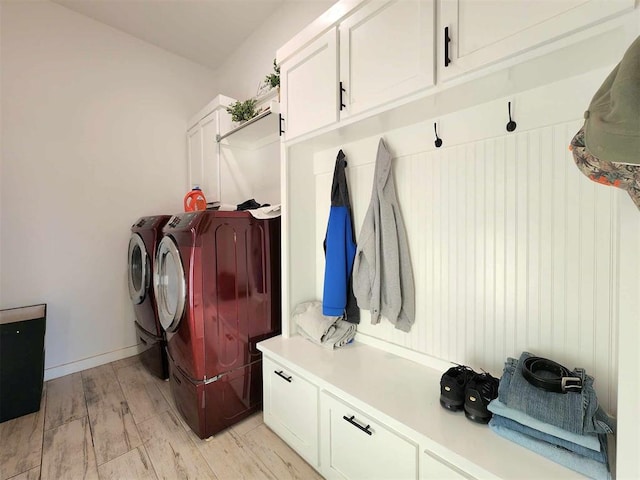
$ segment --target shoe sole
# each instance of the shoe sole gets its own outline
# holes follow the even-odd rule
[[[474,422],[482,424],[486,424],[490,421],[491,417],[491,413],[489,416],[483,415],[478,412],[476,412],[472,410],[467,410],[465,407],[465,416],[470,420]]]
[[[462,401],[459,403],[452,402],[450,399],[441,396],[440,399],[440,403],[442,407],[448,410],[453,411],[459,411],[463,410],[464,406],[464,402]]]

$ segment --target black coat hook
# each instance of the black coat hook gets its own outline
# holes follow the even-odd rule
[[[508,102],[509,120],[509,121],[506,126],[506,131],[511,132],[515,131],[515,130],[517,126],[516,122],[512,120],[511,113],[511,102]]]
[[[434,144],[436,148],[440,148],[442,146],[443,142],[438,136],[437,129],[437,125],[438,124],[434,123],[434,130],[436,139],[434,143]]]

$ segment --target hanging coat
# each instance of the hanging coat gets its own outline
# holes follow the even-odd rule
[[[359,244],[354,264],[353,283],[354,291],[359,308],[370,310],[373,325],[379,323],[381,314],[394,324],[397,329],[408,332],[415,321],[415,291],[407,237],[396,194],[391,165],[392,158],[382,139],[380,139],[376,160],[373,189],[371,199],[359,237]]]
[[[324,316],[343,316],[344,320],[353,323],[359,323],[359,310],[353,292],[351,275],[356,249],[350,202],[345,170],[346,162],[344,153],[340,149],[335,163],[331,194],[331,206],[324,244],[325,254],[325,266],[324,287],[322,307]]]

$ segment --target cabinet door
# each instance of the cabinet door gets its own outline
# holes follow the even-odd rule
[[[264,422],[312,465],[317,468],[318,464],[318,388],[298,374],[266,357],[263,357],[263,396]]]
[[[281,105],[283,114],[284,139],[288,140],[338,121],[338,86],[337,35],[337,28],[334,27],[298,53],[282,63],[281,68]]]
[[[427,88],[434,84],[434,0],[374,0],[363,7],[340,24],[340,75],[342,91],[341,119]]]
[[[212,112],[187,132],[188,142],[188,163],[189,181],[188,190],[196,185],[201,188],[208,202],[220,200],[219,165],[219,161],[218,148],[216,138],[218,131],[217,112]]]
[[[218,113],[215,112],[204,118],[200,123],[202,135],[202,174],[201,187],[208,202],[216,201],[220,200],[219,166],[218,145],[216,141],[216,135],[218,132]]]
[[[202,184],[203,174],[202,168],[203,164],[202,139],[202,130],[198,124],[197,124],[187,132],[188,148],[188,165],[189,185],[187,185],[187,191],[196,185],[200,186]]]
[[[436,36],[438,40],[438,71],[440,79],[446,79],[500,60],[541,44],[571,33],[614,15],[633,8],[635,0],[509,0],[441,0],[439,31]],[[448,26],[448,51],[449,65],[445,67],[445,30]]]
[[[417,444],[395,432],[368,415],[326,392],[321,392],[321,472],[327,479],[391,479],[396,480],[418,478],[417,458],[418,450]]]
[[[437,456],[425,450],[422,455],[422,463],[420,469],[421,472],[420,477],[421,480],[473,480],[474,478],[461,470],[443,461]]]

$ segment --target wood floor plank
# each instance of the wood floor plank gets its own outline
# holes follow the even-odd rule
[[[259,411],[247,418],[236,424],[232,426],[232,430],[237,434],[241,436],[252,430],[262,424],[263,424],[263,412]]]
[[[155,378],[154,380],[157,386],[161,392],[164,398],[167,402],[169,404],[170,408],[180,423],[186,431],[190,431],[190,428],[179,412],[172,394],[171,389],[170,382]]]
[[[98,474],[96,460],[92,442],[88,418],[84,417],[62,425],[56,428],[44,432],[42,467],[41,472],[41,480],[74,479],[99,479]]]
[[[118,369],[116,374],[136,424],[140,423],[170,408],[153,377],[140,362]]]
[[[31,469],[27,471],[10,478],[9,480],[39,480],[40,478],[40,466]]]
[[[0,480],[4,480],[32,469],[39,466],[41,462],[46,400],[47,391],[44,385],[40,411],[0,423]]]
[[[315,479],[319,480],[323,478],[304,460],[282,440],[265,425],[263,424],[244,434],[243,440],[257,457],[269,470],[278,480],[290,479],[310,480]]]
[[[47,382],[47,392],[48,390],[46,409],[44,429],[48,430],[77,419],[82,418],[87,416],[87,411],[83,388],[81,372],[73,374],[51,380]]]
[[[93,439],[97,463],[101,465],[141,445],[141,439],[113,368],[111,363],[82,372],[83,384]]]
[[[102,465],[98,469],[99,475],[101,480],[120,480],[125,479],[148,480],[156,480],[157,477],[147,453],[144,447],[140,446],[135,449],[130,451],[123,455]]]
[[[168,410],[138,425],[147,452],[159,479],[173,480],[178,479],[216,479],[215,475],[194,444],[172,410]]]
[[[140,363],[139,355],[135,355],[128,357],[112,362],[111,363],[112,366],[116,371],[122,368],[139,363]]]
[[[192,440],[219,480],[275,480],[275,478],[264,465],[243,442],[241,438],[229,428],[225,431],[216,435],[208,441],[202,440],[192,433]]]

